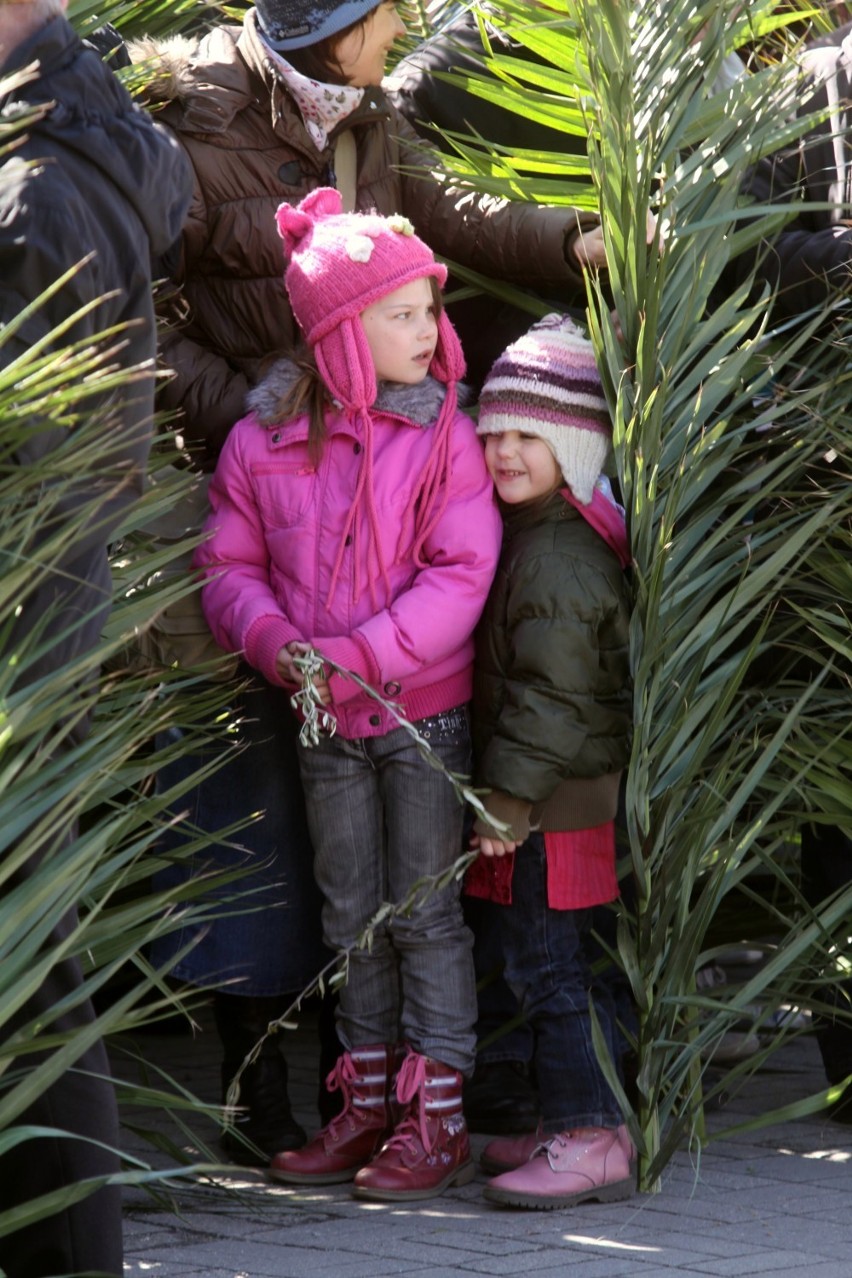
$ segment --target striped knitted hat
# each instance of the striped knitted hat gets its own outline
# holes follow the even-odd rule
[[[569,318],[555,313],[545,316],[500,355],[487,376],[481,393],[478,434],[498,434],[511,429],[537,436],[548,444],[570,489],[581,503],[588,506],[609,451],[612,434],[610,417],[597,369],[592,344]]]

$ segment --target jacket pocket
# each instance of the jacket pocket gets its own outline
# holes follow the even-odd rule
[[[261,517],[270,528],[302,522],[313,506],[316,489],[316,467],[304,459],[288,461],[269,461],[252,466],[252,480]]]

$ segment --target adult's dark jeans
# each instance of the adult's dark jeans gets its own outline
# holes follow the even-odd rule
[[[501,916],[504,907],[494,902],[466,895],[462,899],[465,919],[474,936],[473,957],[477,986],[478,1019],[476,1023],[477,1067],[512,1061],[528,1067],[532,1062],[534,1042],[531,1028],[523,1018],[519,1002],[505,979]]]
[[[507,980],[515,992],[535,1035],[535,1063],[544,1131],[556,1132],[583,1126],[616,1128],[623,1120],[615,1098],[598,1063],[593,1044],[589,996],[592,981],[585,944],[592,922],[592,910],[557,910],[548,906],[546,857],[543,835],[534,832],[515,854],[511,905],[503,907],[503,936]],[[611,1058],[618,1069],[622,1049],[611,990],[605,985],[594,988],[595,1011]]]
[[[238,725],[230,737],[209,747],[225,760],[218,770],[198,783],[175,804],[188,817],[162,834],[160,852],[178,851],[193,834],[192,826],[210,834],[257,813],[261,816],[236,833],[176,862],[155,876],[156,889],[177,885],[206,871],[241,869],[242,876],[207,895],[219,903],[219,915],[210,923],[188,925],[157,939],[151,949],[152,962],[160,968],[170,964],[173,978],[195,985],[215,984],[243,997],[286,998],[307,986],[331,956],[321,944],[321,899],[312,874],[312,857],[296,748],[298,726],[286,692],[253,675],[248,686],[235,698],[231,712]],[[188,778],[210,757],[194,753],[173,759],[158,775],[157,786],[163,790]],[[178,745],[183,731],[174,726],[160,744]],[[177,959],[189,941],[197,942]]]

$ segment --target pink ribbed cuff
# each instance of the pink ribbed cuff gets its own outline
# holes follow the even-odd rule
[[[375,685],[379,678],[379,671],[371,650],[365,641],[356,636],[313,639],[312,644],[322,655],[342,667],[356,674],[368,684]],[[355,681],[335,673],[330,677],[329,684],[333,702],[339,705],[343,704],[361,694],[361,690]]]
[[[250,627],[246,637],[245,650],[246,659],[252,667],[260,671],[269,682],[278,686],[286,686],[277,669],[276,660],[281,648],[294,641],[299,641],[302,637],[294,627],[282,617],[271,614],[256,619]]]

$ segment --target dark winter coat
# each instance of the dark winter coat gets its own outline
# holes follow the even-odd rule
[[[465,8],[446,26],[397,64],[386,83],[386,89],[391,100],[422,137],[445,149],[448,145],[440,132],[465,133],[480,137],[486,142],[511,148],[550,151],[562,154],[587,155],[586,134],[577,135],[550,128],[539,121],[468,92],[463,88],[442,78],[448,72],[474,80],[489,79],[477,13]],[[488,25],[488,37],[494,54],[502,60],[515,59],[533,65],[549,65],[527,47],[511,39],[499,29]],[[524,78],[519,64],[519,78]]]
[[[312,142],[293,98],[281,82],[261,40],[250,9],[242,28],[219,27],[196,45],[186,40],[133,46],[133,58],[155,57],[168,74],[152,86],[157,100],[168,103],[157,116],[174,131],[190,157],[195,172],[195,193],[173,279],[180,285],[189,316],[180,333],[164,344],[163,359],[178,375],[165,391],[165,406],[183,410],[182,426],[189,441],[204,445],[208,462],[214,461],[232,424],[244,414],[246,392],[256,383],[266,360],[291,348],[297,332],[283,286],[283,254],[273,215],[281,201],[296,203],[319,185],[335,185],[333,145],[338,133],[351,128],[356,144],[357,209],[408,215],[423,239],[437,252],[493,277],[518,281],[543,290],[557,278],[583,291],[580,270],[568,265],[566,250],[578,227],[597,221],[588,215],[465,195],[439,182],[425,166],[421,142],[379,89],[367,88],[360,108],[339,126],[322,152]]]
[[[575,509],[557,494],[544,505],[526,505],[504,510],[504,547],[491,593],[477,631],[473,707],[473,732],[476,784],[495,792],[484,800],[490,813],[510,823],[518,842],[526,838],[531,826],[547,830],[583,829],[604,823],[615,816],[620,774],[628,759],[632,717],[628,659],[629,593],[625,576],[613,552]]]
[[[578,134],[552,128],[523,113],[502,106],[503,96],[495,103],[443,78],[447,71],[471,83],[496,81],[484,64],[483,42],[478,19],[482,13],[465,8],[446,25],[396,65],[384,85],[389,98],[422,138],[448,152],[452,145],[441,133],[464,133],[483,140],[481,148],[504,147],[512,153],[523,149],[586,157],[587,141],[585,129]],[[462,340],[472,383],[480,386],[499,352],[522,336],[530,326],[529,312],[494,296],[481,295],[454,302],[448,310]],[[511,73],[515,61],[519,80],[526,80],[522,64],[547,65],[547,61],[488,22],[487,35],[493,52]],[[553,307],[571,314],[583,322],[586,305],[585,290],[562,287],[554,280],[543,287],[523,280],[529,289]],[[447,288],[449,294],[467,282],[451,275]],[[465,145],[478,145],[470,139]]]
[[[775,239],[759,266],[760,278],[778,290],[773,306],[774,319],[792,318],[824,303],[832,294],[848,292],[852,267],[852,119],[852,24],[847,24],[817,45],[806,49],[797,59],[805,78],[800,113],[814,114],[816,124],[795,147],[775,154],[755,167],[747,185],[747,195],[758,202],[811,202],[827,204],[832,207],[810,208],[803,203],[800,212]]]
[[[0,328],[11,321],[61,275],[90,254],[90,259],[0,347],[0,366],[5,366],[86,304],[96,304],[52,344],[61,346],[121,325],[123,346],[115,361],[125,368],[146,366],[130,390],[113,391],[87,399],[85,411],[116,430],[84,490],[72,489],[54,510],[60,524],[85,504],[88,530],[68,547],[48,578],[23,599],[17,636],[29,631],[49,608],[57,608],[47,633],[60,634],[75,614],[87,620],[44,658],[42,670],[53,670],[96,644],[112,597],[107,545],[130,503],[140,494],[149,446],[153,403],[156,339],[151,290],[150,253],[163,254],[178,236],[191,193],[188,164],[174,140],[137,107],[94,50],[85,48],[65,19],[57,17],[17,48],[0,70],[5,74],[37,63],[40,73],[0,99],[0,119],[7,123],[29,108],[46,108],[44,116],[28,127],[25,141],[0,160]],[[68,441],[67,427],[33,422],[33,431],[14,459],[21,466],[36,462]]]

